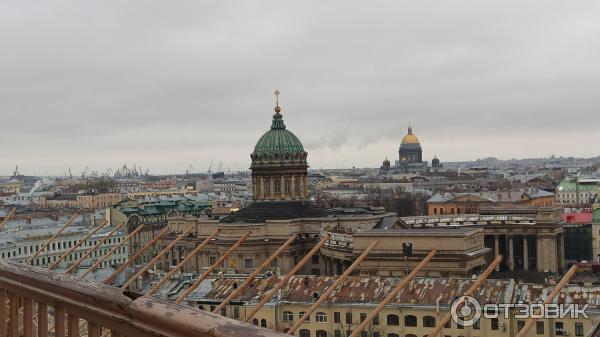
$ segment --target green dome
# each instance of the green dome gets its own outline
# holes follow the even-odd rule
[[[278,111],[273,117],[271,129],[264,134],[258,141],[254,149],[254,155],[297,152],[304,152],[303,146],[299,139],[290,131],[287,131],[281,115]]]

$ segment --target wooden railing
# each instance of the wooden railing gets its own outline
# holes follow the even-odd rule
[[[156,298],[137,295],[114,287],[82,280],[70,275],[60,274],[33,266],[0,260],[0,302],[0,337],[13,337],[82,336],[97,337],[108,331],[114,337],[128,336],[133,337],[159,336],[170,337],[198,336],[227,337],[248,336],[281,337],[285,335],[210,313],[179,305]]]

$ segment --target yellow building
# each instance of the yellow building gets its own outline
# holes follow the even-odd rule
[[[376,319],[360,334],[364,337],[416,337],[427,336],[444,315],[449,312],[453,301],[473,284],[474,279],[415,278],[401,291],[397,297],[381,311]],[[332,294],[329,299],[322,303],[293,335],[304,337],[347,337],[359,324],[390,292],[401,279],[397,278],[365,277],[349,277]],[[279,331],[286,332],[336,279],[332,277],[294,276],[284,288],[249,320],[254,324]],[[527,337],[554,336],[584,336],[600,318],[600,288],[571,285],[564,288],[554,303],[568,303],[589,304],[586,313],[590,318],[540,319],[528,332]],[[486,304],[542,303],[545,297],[552,289],[553,285],[524,283],[520,284],[510,280],[488,280],[473,296],[482,306]],[[450,337],[468,336],[477,337],[513,337],[525,323],[525,319],[517,319],[515,309],[501,310],[497,318],[485,317],[472,326],[462,326],[451,320],[443,329],[439,336]],[[244,321],[263,295],[280,280],[274,276],[269,278],[257,280],[222,310],[221,314]],[[191,306],[206,310],[212,310],[242,281],[238,279],[206,280],[188,299]]]

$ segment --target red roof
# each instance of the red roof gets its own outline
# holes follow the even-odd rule
[[[563,213],[561,214],[561,218],[565,223],[574,224],[587,224],[592,223],[592,215],[594,215],[590,212],[575,212],[573,213]]]

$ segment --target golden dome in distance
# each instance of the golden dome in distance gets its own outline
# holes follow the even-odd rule
[[[401,144],[420,144],[419,140],[418,139],[412,132],[412,128],[410,125],[408,128],[408,132],[403,138]]]

